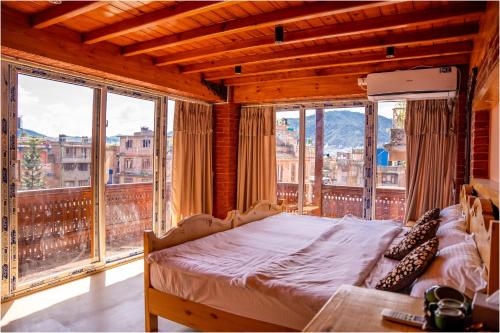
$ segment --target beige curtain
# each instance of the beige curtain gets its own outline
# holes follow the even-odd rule
[[[213,188],[212,171],[212,106],[184,101],[175,101],[173,148],[172,177],[172,191],[173,225],[184,218],[197,213],[212,213]]]
[[[408,101],[405,124],[407,157],[406,208],[405,221],[414,221],[427,210],[438,207],[442,208],[451,204],[453,200],[453,177],[455,172],[456,152],[455,109],[448,100],[421,100],[417,101]]]
[[[244,107],[241,111],[239,135],[237,195],[237,209],[244,211],[248,209],[251,205],[261,200],[268,200],[272,202],[276,202],[276,168],[275,113],[273,107]]]

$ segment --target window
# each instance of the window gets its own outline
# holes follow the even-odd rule
[[[89,181],[87,180],[79,180],[78,185],[82,187],[85,186],[89,186]]]
[[[300,113],[297,109],[293,111],[276,111],[276,159],[278,179],[277,188],[277,199],[285,204],[287,211],[298,211],[299,189],[298,177],[292,176],[292,169],[296,168],[299,162],[299,152],[300,126],[299,121]],[[294,173],[298,172],[295,170]]]
[[[78,166],[78,170],[81,171],[88,171],[89,169],[89,164],[83,163],[79,163]]]
[[[5,103],[6,95],[1,95],[8,111],[7,131],[1,131],[2,141],[2,156],[7,156],[7,163],[15,172],[7,172],[7,183],[15,182],[15,196],[9,196],[5,201],[15,209],[17,222],[5,221],[8,228],[2,228],[2,237],[16,237],[17,242],[7,242],[7,251],[17,256],[4,256],[2,297],[24,292],[27,288],[45,286],[71,274],[82,274],[104,266],[108,262],[142,253],[143,229],[148,228],[160,232],[157,226],[162,223],[162,233],[170,228],[171,165],[173,148],[173,120],[175,101],[168,99],[168,109],[163,106],[168,98],[129,91],[109,85],[107,90],[99,83],[89,80],[6,62],[6,67],[14,79],[4,82],[8,91],[17,92],[17,103]],[[164,183],[153,188],[154,177],[162,172],[153,173],[156,158],[165,174]],[[153,200],[156,188],[165,200],[163,205],[157,202],[161,217],[153,217]],[[106,186],[102,186],[92,178],[99,175],[94,165],[105,164],[103,171]],[[104,191],[105,214],[96,214],[97,205],[93,202]],[[92,127],[99,123],[106,128],[106,133],[95,141],[92,136],[98,129]],[[106,99],[106,120],[98,123],[99,107]],[[166,141],[154,135],[157,127],[166,132]],[[157,140],[165,143],[166,151],[153,148]],[[16,142],[16,150],[12,155],[3,147],[13,147],[12,142]],[[100,150],[101,145],[105,145],[105,150]]]
[[[403,101],[396,101],[392,102],[378,102],[377,108],[378,116],[378,122],[376,160],[377,170],[376,174],[375,209],[375,219],[393,219],[401,221],[404,219],[405,205],[406,158],[406,138],[404,130],[404,125],[406,110],[406,103]]]
[[[129,170],[133,168],[133,159],[129,158],[125,159],[125,163],[124,163],[126,171],[127,170]]]
[[[112,179],[112,182],[108,181],[105,187],[106,217],[105,223],[107,232],[105,257],[107,262],[116,260],[140,253],[143,249],[143,229],[153,229],[153,182],[152,161],[154,156],[150,138],[144,138],[145,133],[150,133],[153,138],[155,133],[148,128],[155,128],[155,115],[157,103],[154,98],[121,90],[115,90],[107,94],[106,126],[106,135],[108,139],[106,145],[106,164],[105,169]],[[119,169],[118,165],[123,166],[123,170]],[[148,149],[137,149],[141,146]],[[133,150],[134,140],[136,149]]]
[[[276,140],[277,186],[277,197],[286,204],[289,211],[296,211],[306,214],[336,217],[341,217],[347,214],[352,214],[361,217],[363,212],[365,120],[365,107],[354,107],[303,109],[291,111],[276,111]],[[305,133],[299,133],[302,127]]]

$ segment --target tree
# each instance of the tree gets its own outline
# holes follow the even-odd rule
[[[35,189],[40,189],[45,187],[45,183],[43,177],[41,169],[42,169],[42,162],[41,164],[39,149],[38,150],[39,139],[34,137],[30,137],[27,142],[28,146],[24,154],[22,162],[22,166],[23,170],[21,178],[22,184],[24,188],[28,190]]]

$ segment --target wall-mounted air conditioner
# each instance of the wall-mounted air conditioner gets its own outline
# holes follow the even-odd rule
[[[414,99],[424,99],[447,98],[455,97],[458,85],[457,67],[441,67],[439,68],[432,68],[407,70],[368,74],[366,80],[368,99],[372,101],[385,100]]]

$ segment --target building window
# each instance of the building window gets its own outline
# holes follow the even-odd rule
[[[78,164],[78,170],[81,171],[88,171],[88,167],[89,165],[85,163],[82,163]]]
[[[129,139],[127,141],[126,139],[125,145],[127,149],[131,149],[133,146],[133,141]]]
[[[89,181],[87,180],[79,180],[78,182],[80,187],[85,186],[89,186]]]
[[[72,171],[76,169],[76,164],[70,163],[65,163],[64,166],[64,171]]]
[[[290,171],[291,177],[291,182],[296,182],[296,166],[297,165],[293,164],[291,166],[291,173]]]
[[[133,159],[125,159],[124,163],[126,165],[124,166],[126,170],[134,168],[133,167]]]
[[[142,169],[147,170],[151,169],[151,160],[148,158],[144,158],[142,161]]]
[[[143,144],[143,148],[147,148],[151,146],[151,140],[149,139],[143,139],[142,142]]]

